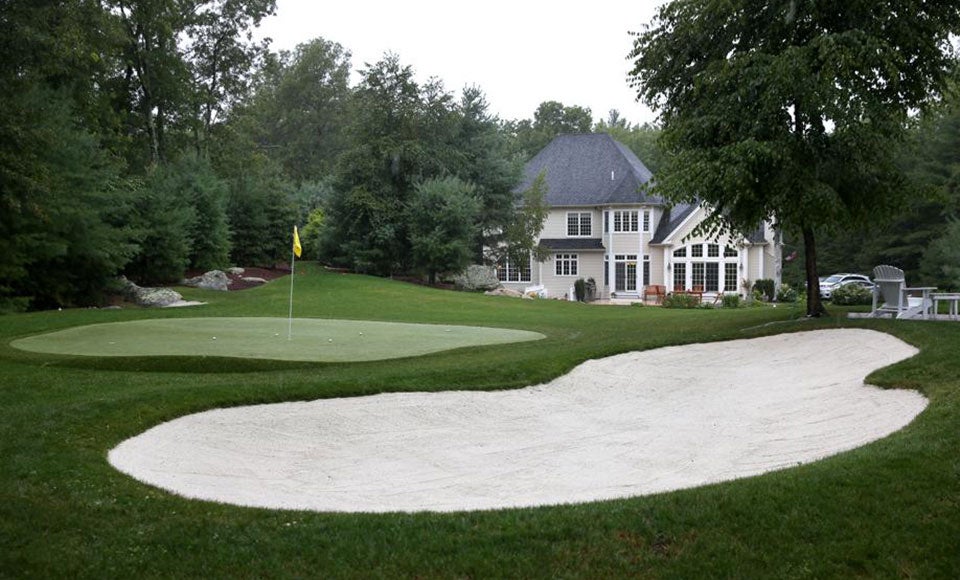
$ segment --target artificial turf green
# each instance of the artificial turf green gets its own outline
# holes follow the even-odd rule
[[[15,340],[10,344],[16,348],[33,352],[90,356],[208,356],[298,361],[343,362],[369,361],[422,355],[451,349],[544,339],[540,333],[508,329],[471,326],[326,319],[288,319],[272,317],[210,317],[203,318],[149,319],[78,326]]]
[[[800,309],[779,307],[682,311],[653,308],[605,307],[550,301],[525,301],[428,289],[383,279],[329,273],[306,265],[297,274],[297,317],[502,327],[542,333],[544,340],[443,351],[418,357],[350,363],[313,363],[192,356],[115,358],[33,353],[9,347],[12,340],[67,328],[108,322],[203,317],[286,316],[288,289],[282,281],[242,292],[214,293],[184,289],[185,297],[209,302],[199,310],[73,310],[0,317],[0,577],[157,578],[191,577],[462,578],[504,577],[785,578],[884,577],[956,578],[960,561],[960,323],[847,320],[841,308],[822,320],[804,320]],[[861,448],[797,468],[726,483],[646,497],[569,506],[472,513],[353,515],[251,509],[183,499],[141,484],[109,467],[105,453],[123,440],[173,417],[217,407],[411,390],[516,388],[549,380],[585,360],[631,350],[836,326],[866,327],[889,332],[920,348],[920,355],[871,375],[874,385],[918,389],[931,400],[927,410],[901,432]]]

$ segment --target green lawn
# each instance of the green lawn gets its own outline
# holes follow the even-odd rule
[[[226,294],[184,289],[185,298],[210,302],[197,308],[154,310],[75,310],[0,317],[0,495],[0,577],[620,577],[958,577],[960,562],[960,323],[847,320],[840,309],[819,321],[798,320],[799,310],[781,307],[715,311],[591,306],[551,301],[525,301],[432,290],[382,279],[326,273],[306,265],[297,275],[297,317],[503,328],[542,333],[544,340],[455,349],[414,357],[351,363],[238,359],[203,355],[98,357],[28,352],[10,347],[11,340],[92,324],[205,317],[286,317],[288,290],[284,279],[253,290]],[[138,483],[114,470],[106,463],[106,452],[123,440],[173,417],[216,407],[406,390],[513,388],[549,380],[589,358],[665,345],[746,337],[832,326],[866,327],[890,332],[921,349],[919,356],[873,374],[871,381],[882,386],[916,388],[932,402],[914,423],[891,437],[821,462],[745,480],[648,497],[571,506],[456,514],[348,515],[250,509],[182,499]]]
[[[319,362],[356,362],[408,357],[454,349],[543,339],[543,335],[527,331],[471,326],[326,319],[288,319],[276,317],[205,317],[199,318],[150,319],[83,325],[23,338],[10,342],[15,348],[35,352],[92,356],[209,356]]]

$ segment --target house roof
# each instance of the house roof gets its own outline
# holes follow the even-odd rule
[[[541,239],[539,243],[544,247],[550,250],[561,251],[576,250],[581,251],[594,250],[601,251],[605,249],[600,238],[563,238],[559,239]]]
[[[525,165],[523,180],[515,191],[524,191],[530,187],[540,172],[544,170],[547,189],[545,200],[549,206],[589,206],[615,204],[663,204],[662,198],[642,194],[641,187],[652,180],[652,173],[632,151],[606,134],[565,134],[558,136]]]
[[[685,203],[681,203],[670,207],[665,208],[657,229],[650,242],[652,244],[662,244],[699,206],[698,204]],[[744,237],[747,242],[753,244],[763,244],[767,242],[764,232],[763,224],[760,224],[757,228]]]
[[[681,203],[671,207],[667,207],[664,211],[657,228],[650,242],[653,244],[663,243],[665,239],[679,227],[699,206],[698,204]]]

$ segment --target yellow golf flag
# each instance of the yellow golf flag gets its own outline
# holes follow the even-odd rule
[[[298,232],[297,226],[295,224],[293,232],[293,252],[296,257],[300,257],[302,252],[302,248],[299,237]]]

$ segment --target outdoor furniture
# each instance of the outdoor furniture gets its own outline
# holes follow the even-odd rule
[[[703,286],[694,286],[689,290],[684,289],[683,287],[678,285],[674,289],[674,294],[681,294],[690,295],[695,297],[698,304],[702,301],[703,291]]]
[[[939,302],[944,301],[948,302],[948,317],[952,320],[956,320],[960,319],[960,315],[958,315],[958,304],[960,304],[960,293],[932,293],[931,297],[933,301],[933,312],[935,318],[939,310]]]
[[[644,292],[644,301],[651,297],[653,298],[655,304],[662,304],[663,299],[666,294],[666,287],[663,285],[646,285]]]
[[[904,274],[902,270],[893,266],[885,265],[880,265],[873,269],[875,287],[873,293],[872,309],[869,316],[875,317],[890,315],[897,319],[921,318],[926,319],[932,306],[931,293],[937,289],[933,287],[907,287]],[[920,296],[910,295],[919,292]]]

